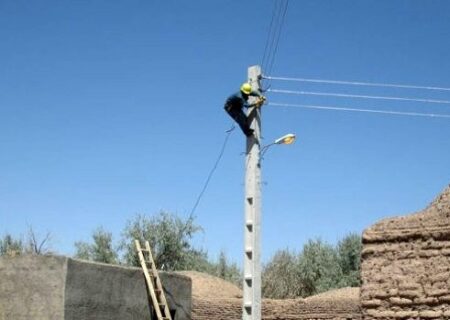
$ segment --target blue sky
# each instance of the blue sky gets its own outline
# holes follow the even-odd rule
[[[53,236],[53,248],[62,254],[72,254],[74,241],[88,240],[95,227],[102,226],[118,238],[125,222],[137,213],[155,214],[162,209],[187,217],[218,155],[231,121],[222,109],[224,100],[246,79],[247,67],[261,62],[272,11],[272,1],[18,1],[0,0],[0,233],[24,234],[29,224],[40,234],[50,231]],[[267,260],[278,248],[299,249],[307,239],[319,237],[333,243],[349,232],[358,232],[382,218],[423,209],[449,182],[450,144],[450,120],[298,109],[266,106],[263,112],[264,144],[288,132],[295,132],[299,138],[295,145],[272,148],[263,161],[263,259]],[[272,75],[283,76],[450,87],[450,19],[450,3],[444,0],[372,1],[311,1],[291,1]],[[222,249],[235,261],[240,263],[243,249],[244,137],[236,129],[231,136],[224,155],[195,214],[204,232],[194,240],[214,258]],[[269,101],[419,112],[450,113],[449,105],[297,96],[270,94]],[[273,82],[272,88],[411,97],[450,100],[449,92]]]

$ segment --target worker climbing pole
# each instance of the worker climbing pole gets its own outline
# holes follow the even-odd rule
[[[251,136],[253,134],[254,130],[250,128],[250,124],[247,116],[244,111],[244,108],[247,109],[254,107],[261,107],[265,101],[265,97],[261,93],[258,86],[258,88],[253,90],[252,83],[246,82],[241,85],[240,91],[237,92],[228,97],[225,103],[224,109],[237,123],[243,132],[247,137]],[[249,97],[256,97],[257,99],[253,103],[249,103]]]

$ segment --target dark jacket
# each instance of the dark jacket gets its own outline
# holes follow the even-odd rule
[[[252,91],[248,96],[241,91],[238,92],[228,97],[225,104],[225,107],[230,107],[234,109],[236,108],[237,109],[248,108],[251,106],[248,104],[248,100],[249,96],[261,97],[260,93],[256,91]]]

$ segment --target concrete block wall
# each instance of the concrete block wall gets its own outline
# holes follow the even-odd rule
[[[0,258],[0,320],[117,320],[129,319],[136,320],[152,319],[144,277],[141,269],[88,262],[57,256],[29,256],[5,257]],[[169,273],[161,272],[160,276],[165,290],[170,309],[175,311],[174,320],[191,320],[191,280],[185,276]]]
[[[423,211],[412,215],[384,220],[367,229],[363,235],[361,304],[364,320],[381,319],[450,319],[450,188],[447,188],[430,206]]]

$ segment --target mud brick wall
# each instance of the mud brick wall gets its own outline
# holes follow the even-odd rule
[[[359,305],[359,288],[352,288],[351,297],[340,296],[339,291],[332,297],[322,297],[318,296],[305,299],[292,299],[280,300],[264,299],[262,306],[262,319],[265,320],[355,320],[361,320],[361,313]],[[242,299],[236,298],[221,298],[217,299],[211,298],[200,298],[198,297],[193,299],[192,314],[192,320],[238,320],[242,319]]]
[[[304,299],[286,299],[282,300],[268,299],[263,299],[262,304],[262,320],[323,320],[327,319],[342,320],[361,320],[360,301],[359,303],[360,292],[359,288],[341,288],[343,289],[334,290]],[[179,272],[183,275],[189,277],[192,281],[192,320],[238,320],[242,319],[242,290],[235,285],[222,279],[213,276],[197,272],[189,271],[187,272]]]
[[[384,220],[367,229],[363,234],[362,271],[361,303],[364,320],[379,319],[450,319],[450,186],[444,192],[423,211],[412,215]]]

